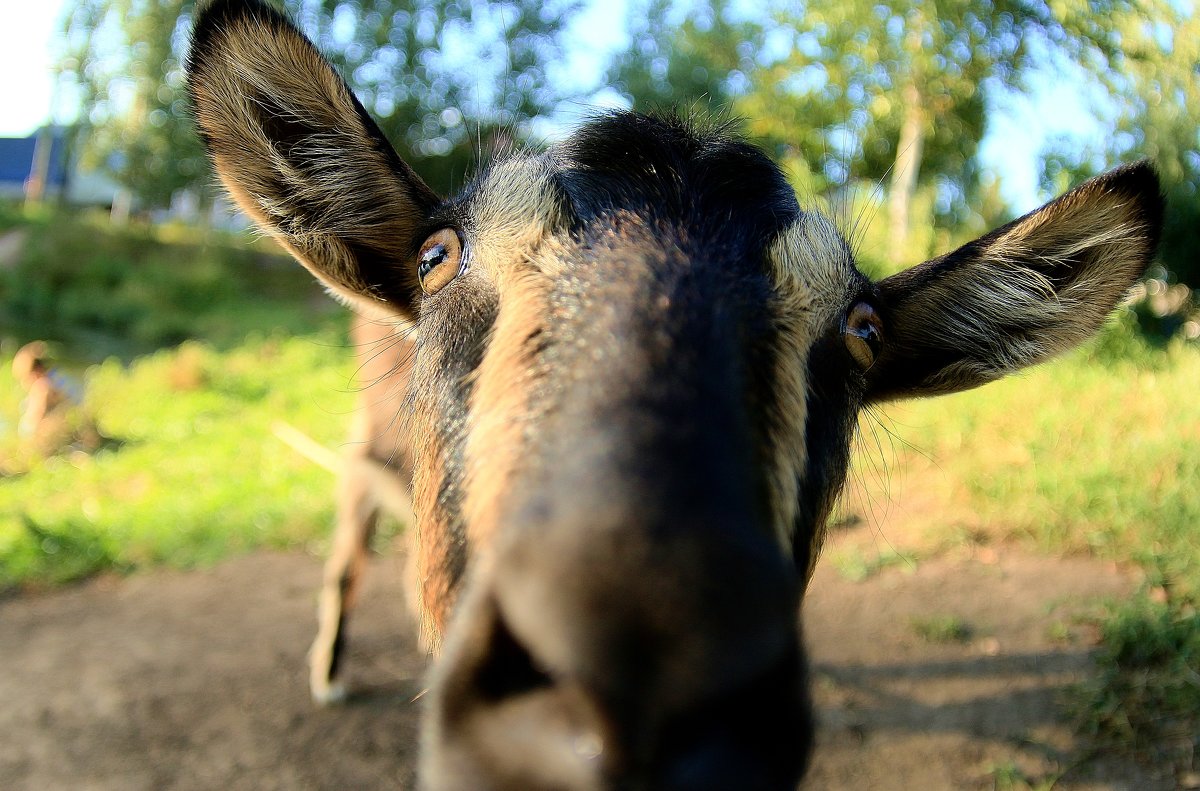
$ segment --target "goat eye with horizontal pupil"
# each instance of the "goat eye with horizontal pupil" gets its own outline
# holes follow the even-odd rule
[[[868,370],[874,363],[879,353],[883,340],[882,321],[877,311],[867,302],[858,302],[847,312],[843,327],[843,336],[848,350],[863,371]]]
[[[428,237],[422,246],[418,255],[417,276],[424,294],[432,295],[456,278],[463,270],[462,244],[456,231],[447,228],[439,230]]]

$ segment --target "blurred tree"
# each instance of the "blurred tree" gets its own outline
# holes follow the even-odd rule
[[[750,115],[758,120],[752,130],[782,152],[795,151],[816,164],[821,175],[834,185],[854,176],[888,184],[889,234],[898,249],[903,251],[912,225],[912,206],[919,185],[927,185],[937,193],[933,212],[955,223],[963,222],[979,198],[979,170],[975,155],[986,128],[987,91],[1015,85],[1026,70],[1044,63],[1046,51],[1058,50],[1073,54],[1082,47],[1077,29],[1043,3],[1016,0],[920,0],[845,0],[835,3],[809,4],[802,13],[782,12],[775,16],[792,41],[789,54],[766,69],[745,102]]]
[[[107,171],[148,205],[166,205],[175,191],[202,181],[207,167],[188,115],[180,58],[184,46],[180,38],[182,0],[143,3],[138,0],[78,0],[66,15],[64,51],[59,64],[61,72],[74,83],[80,96],[81,130],[77,154],[86,166]]]
[[[1109,100],[1117,108],[1098,108],[1097,113],[1108,117],[1111,129],[1102,152],[1073,151],[1069,141],[1053,140],[1043,153],[1042,174],[1043,186],[1052,190],[1069,176],[1091,175],[1113,159],[1151,158],[1162,177],[1166,200],[1166,214],[1159,258],[1176,278],[1194,287],[1200,286],[1200,169],[1200,11],[1188,4],[1169,0],[1138,0],[1118,6],[1113,13],[1096,18],[1086,14],[1079,24],[1093,48],[1093,56],[1084,64],[1107,91]]]
[[[981,195],[976,151],[986,129],[987,92],[1017,85],[1028,70],[1044,66],[1051,52],[1077,60],[1101,45],[1086,37],[1100,9],[1125,7],[1120,0],[1049,3],[1033,0],[842,0],[800,4],[777,0],[746,21],[733,22],[729,0],[698,0],[683,4],[660,0],[650,4],[642,34],[622,65],[626,88],[638,98],[686,103],[705,93],[750,119],[749,129],[810,192],[824,192],[860,178],[887,185],[889,237],[896,250],[916,257],[927,250],[906,250],[915,200],[948,225],[972,220],[981,202],[994,209],[994,195]],[[682,24],[670,24],[672,16],[684,18]]]
[[[548,110],[558,98],[546,82],[543,65],[558,54],[560,24],[578,1],[508,0],[499,4],[476,0],[287,0],[282,4],[334,63],[401,152],[434,188],[444,192],[463,180],[479,148],[526,134],[530,119]],[[178,189],[204,187],[209,171],[190,119],[182,66],[188,45],[194,0],[76,0],[66,19],[61,71],[77,87],[84,110],[82,155],[89,164],[108,170],[147,205],[166,205]]]
[[[729,0],[715,0],[683,10],[673,0],[650,0],[631,14],[632,44],[628,51],[617,55],[610,68],[610,78],[636,105],[688,109],[701,105],[715,109],[717,113],[730,110],[734,99],[744,93],[749,84],[749,76],[757,67],[755,57],[761,46],[764,28],[750,19],[732,19]]]

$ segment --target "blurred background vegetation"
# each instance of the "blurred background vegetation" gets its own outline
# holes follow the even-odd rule
[[[666,107],[746,119],[743,132],[780,162],[802,197],[830,210],[853,241],[864,269],[878,276],[940,253],[1032,207],[1014,202],[1004,174],[985,164],[983,145],[1006,146],[998,120],[1013,98],[1065,80],[1075,86],[1095,135],[1051,139],[1036,153],[1041,201],[1118,162],[1149,157],[1163,174],[1168,219],[1158,262],[1116,321],[1088,348],[1017,381],[864,418],[853,502],[886,501],[900,482],[931,486],[940,497],[930,541],[1016,541],[1050,552],[1088,552],[1141,566],[1147,583],[1135,601],[1115,604],[1104,623],[1103,677],[1079,693],[1080,724],[1099,739],[1154,755],[1190,755],[1200,743],[1200,540],[1200,328],[1191,289],[1200,282],[1200,13],[1181,0],[997,0],[782,2],[632,0],[615,19],[604,4],[582,0],[289,0],[281,3],[331,57],[405,158],[440,192],[461,186],[492,151],[553,140],[596,106]],[[188,567],[260,546],[323,548],[332,515],[331,478],[274,438],[271,423],[282,417],[326,445],[337,447],[354,408],[354,358],[345,338],[346,317],[267,240],[247,235],[222,205],[191,124],[181,70],[193,13],[191,0],[67,0],[58,42],[60,88],[80,110],[63,137],[71,166],[107,174],[122,190],[114,211],[35,196],[0,205],[0,360],[7,368],[18,345],[35,337],[50,340],[62,367],[87,384],[85,407],[116,444],[93,455],[68,451],[43,457],[24,446],[15,430],[22,394],[14,379],[0,375],[0,591],[51,585],[98,573],[166,564]],[[606,50],[588,45],[604,28],[619,42]]]

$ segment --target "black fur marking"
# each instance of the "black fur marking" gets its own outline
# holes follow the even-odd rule
[[[801,483],[793,549],[796,566],[803,574],[815,560],[810,556],[813,530],[823,524],[843,485],[848,464],[850,442],[864,387],[861,375],[856,375],[838,325],[817,339],[810,352],[807,372],[808,392],[805,432],[807,455],[806,469]]]
[[[328,681],[333,681],[338,678],[346,651],[347,637],[348,617],[343,609],[339,616],[328,673]]]
[[[704,251],[724,257],[750,256],[760,261],[767,242],[800,215],[795,195],[780,171],[762,152],[730,135],[726,128],[703,130],[677,119],[625,112],[606,115],[589,124],[549,153],[559,172],[557,182],[575,216],[578,230],[597,224],[619,212],[629,212],[687,232],[679,241],[690,252]]]

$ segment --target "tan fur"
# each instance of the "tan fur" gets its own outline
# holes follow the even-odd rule
[[[543,241],[555,226],[558,213],[544,173],[518,158],[494,168],[476,202],[480,242],[473,247],[471,262],[492,277],[498,296],[499,311],[489,346],[475,378],[466,455],[466,499],[464,510],[472,545],[486,548],[496,528],[496,506],[507,487],[510,474],[519,462],[522,432],[529,430],[532,417],[528,410],[528,390],[533,384],[533,351],[527,342],[536,335],[548,310],[547,293],[560,265],[553,243],[543,250]]]
[[[314,699],[322,705],[342,699],[345,689],[331,677],[338,643],[344,639],[345,619],[354,608],[374,527],[380,511],[385,510],[407,527],[415,524],[410,495],[412,456],[398,411],[412,368],[412,342],[409,334],[398,332],[394,324],[355,317],[350,334],[361,364],[355,375],[360,388],[359,409],[355,414],[349,438],[340,456],[323,448],[296,429],[282,423],[275,426],[276,435],[310,459],[337,473],[337,519],[330,555],[326,561],[318,609],[318,632],[309,652],[310,689]],[[420,608],[415,599],[416,585],[409,585],[410,609],[419,617]]]
[[[1151,249],[1146,224],[1132,198],[1112,199],[1094,182],[1042,208],[997,237],[955,272],[916,296],[908,311],[898,317],[893,332],[916,337],[931,332],[942,333],[947,344],[971,351],[971,358],[948,368],[929,384],[935,393],[960,389],[963,382],[982,383],[1044,360],[1076,346],[1095,331],[1128,288]],[[1053,326],[1057,330],[1024,336],[1007,332],[1007,326]],[[1071,284],[1058,289],[1052,279],[1070,272]]]
[[[497,528],[496,507],[520,458],[519,449],[523,446],[522,435],[531,429],[533,419],[528,406],[530,388],[536,384],[530,342],[541,325],[545,314],[547,285],[545,276],[531,267],[525,266],[510,272],[503,280],[500,289],[500,312],[491,343],[476,378],[471,407],[471,420],[467,450],[465,518],[469,527],[469,537],[473,545],[485,550]]]
[[[437,653],[454,603],[456,582],[451,575],[446,561],[464,550],[452,542],[442,509],[438,507],[439,490],[444,477],[441,461],[444,457],[441,445],[434,434],[427,432],[414,433],[410,441],[417,456],[428,462],[415,468],[413,482],[413,510],[420,516],[415,525],[415,536],[417,589],[414,593],[418,616],[419,635],[422,646],[431,653]],[[424,416],[414,413],[411,424],[416,425]]]
[[[526,380],[512,374],[529,368],[521,342],[532,333],[545,305],[539,297],[555,258],[539,254],[540,241],[555,224],[558,213],[545,174],[529,160],[518,157],[494,166],[474,200],[475,230],[467,254],[469,271],[455,287],[469,289],[472,282],[497,293],[500,312],[483,361],[475,376],[472,421],[467,429],[464,513],[472,546],[484,547],[494,525],[493,508],[515,461],[513,435],[525,425],[523,410]],[[433,515],[419,526],[418,574],[421,581],[422,639],[431,650],[437,651],[453,601],[455,583],[447,559],[459,557],[465,548],[452,543],[445,524],[441,523],[436,501],[445,473],[437,461],[413,480],[418,512]],[[432,460],[443,457],[436,438],[418,429],[416,436],[425,444],[418,450]],[[437,415],[414,415],[412,426],[428,425],[437,420]]]
[[[848,272],[852,271],[853,263],[844,240],[831,221],[819,214],[810,213],[803,215],[780,235],[769,252],[777,298],[776,314],[783,341],[777,365],[776,379],[779,414],[775,416],[775,463],[772,472],[773,520],[781,546],[791,550],[798,503],[798,492],[807,461],[805,435],[808,395],[807,369],[809,352],[816,333],[836,313],[845,309],[848,296]],[[824,538],[823,530],[812,537],[809,555],[810,565],[804,576],[810,576]]]

